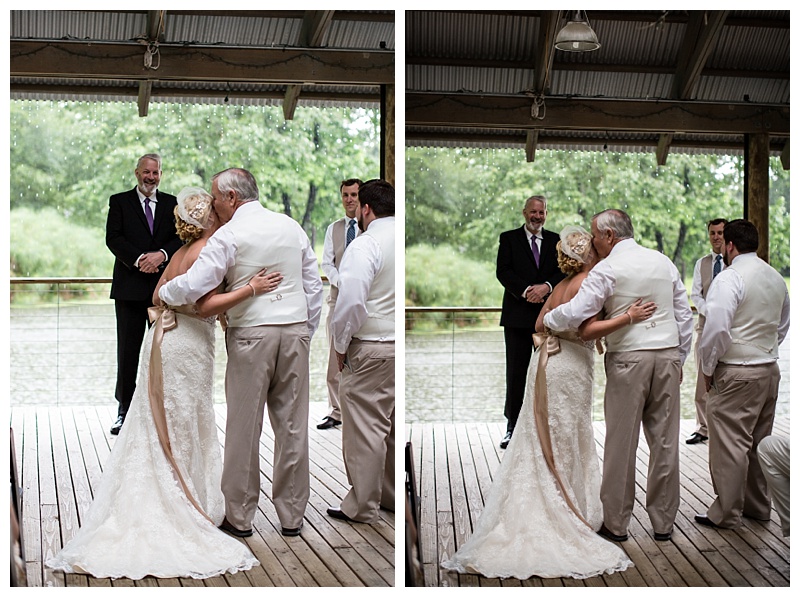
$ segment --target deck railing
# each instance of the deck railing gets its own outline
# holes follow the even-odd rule
[[[405,307],[405,419],[407,423],[424,422],[449,422],[502,421],[505,399],[505,351],[503,333],[499,323],[501,309],[497,308],[438,307],[434,308]],[[684,367],[681,388],[681,418],[695,419],[694,395],[697,372],[694,345]],[[789,416],[789,338],[781,345],[780,360],[782,375],[777,414]],[[603,420],[603,396],[605,384],[603,357],[595,353],[593,419]]]
[[[10,278],[10,392],[12,405],[76,405],[113,403],[116,380],[116,329],[114,303],[109,297],[111,278]],[[325,378],[328,355],[328,341],[324,323],[327,312],[324,305],[321,325],[311,342],[311,400],[327,401]],[[218,325],[215,346],[215,402],[224,401],[224,373],[227,360],[223,335]]]

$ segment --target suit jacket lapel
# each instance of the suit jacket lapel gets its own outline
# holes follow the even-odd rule
[[[134,211],[142,224],[145,230],[149,233],[149,229],[142,205],[135,187],[130,193],[131,207]]]

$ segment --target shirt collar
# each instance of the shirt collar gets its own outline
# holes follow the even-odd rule
[[[145,199],[147,198],[141,191],[137,185],[136,189],[135,189],[139,198],[140,203],[144,204]],[[157,203],[157,189],[150,198],[151,203]]]

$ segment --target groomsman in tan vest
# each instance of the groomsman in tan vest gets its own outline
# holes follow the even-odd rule
[[[602,260],[591,271],[572,300],[545,315],[545,325],[556,331],[575,329],[585,320],[603,310],[608,319],[625,312],[636,299],[655,302],[658,308],[650,319],[623,328],[607,336],[605,367],[607,379],[604,402],[606,429],[601,490],[604,518],[599,534],[611,540],[620,542],[628,539],[628,528],[635,496],[636,456],[640,431],[643,426],[650,453],[647,481],[646,507],[657,541],[670,540],[679,503],[680,484],[679,477],[680,385],[683,366],[691,348],[693,317],[686,291],[677,268],[664,254],[636,244],[631,219],[624,211],[611,209],[594,215],[591,225],[594,248]]]
[[[222,482],[226,516],[219,528],[238,537],[250,537],[260,495],[259,444],[266,405],[275,437],[272,486],[272,500],[282,527],[282,535],[297,537],[300,533],[309,496],[308,408],[309,404],[309,342],[319,323],[322,305],[322,284],[314,251],[304,230],[290,217],[261,207],[256,181],[248,170],[231,168],[212,177],[213,207],[224,225],[210,239],[189,271],[165,284],[158,296],[169,305],[193,303],[225,281],[225,292],[245,286],[253,275],[263,268],[283,274],[283,280],[276,290],[244,302],[227,311],[226,347],[228,358],[225,383],[227,414]]]
[[[340,400],[343,419],[342,435],[343,457],[349,481],[352,486],[339,507],[328,508],[327,512],[331,517],[346,521],[372,523],[377,521],[379,508],[394,511],[395,354],[395,203],[394,188],[385,180],[374,180],[364,183],[359,190],[358,222],[363,234],[353,241],[345,253],[339,272],[339,293],[332,321],[334,344],[341,373]]]
[[[723,231],[727,269],[716,278],[708,293],[706,323],[698,354],[708,390],[707,413],[709,436],[709,467],[716,498],[705,515],[695,515],[696,523],[712,527],[735,528],[740,526],[742,516],[765,521],[770,519],[770,500],[765,479],[756,454],[759,442],[771,433],[780,383],[779,347],[789,330],[790,307],[788,291],[782,276],[756,255],[759,242],[757,229],[750,221],[739,219],[726,224]]]
[[[356,217],[359,187],[363,182],[356,178],[343,180],[340,185],[340,193],[345,216],[329,225],[326,231],[323,248],[322,270],[330,282],[330,290],[328,298],[328,313],[326,327],[330,343],[327,377],[328,398],[330,409],[328,414],[316,428],[323,430],[341,425],[341,413],[339,403],[339,386],[340,374],[331,331],[331,323],[338,292],[339,274],[338,270],[345,250],[359,234]]]
[[[722,254],[724,250],[723,229],[728,220],[721,218],[709,220],[707,229],[712,252],[700,258],[695,264],[691,294],[691,298],[698,314],[695,341],[695,350],[699,345],[705,323],[706,307],[705,299],[712,281],[725,267]],[[706,402],[707,394],[704,375],[698,365],[695,393],[695,403],[697,427],[691,436],[686,440],[686,444],[696,444],[708,440],[708,432],[706,420]]]

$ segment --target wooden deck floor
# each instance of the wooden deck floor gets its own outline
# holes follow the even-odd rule
[[[255,534],[244,541],[260,561],[260,566],[247,571],[206,580],[145,578],[140,581],[97,579],[84,575],[55,573],[41,564],[73,535],[90,503],[114,440],[108,431],[116,415],[116,407],[36,407],[11,409],[11,426],[14,431],[17,467],[23,489],[23,538],[29,586],[395,586],[395,514],[381,510],[381,521],[373,525],[353,524],[332,519],[325,513],[326,507],[338,504],[349,488],[341,456],[341,428],[319,432],[314,425],[327,413],[327,404],[311,403],[310,430],[311,494],[302,535],[298,537],[283,537],[280,533],[280,524],[269,497],[271,493],[273,435],[267,418],[261,440],[261,497],[254,525]],[[216,408],[221,440],[224,444],[225,408],[219,404]]]
[[[775,511],[769,524],[746,519],[743,528],[736,530],[719,530],[697,526],[693,514],[705,512],[713,497],[708,466],[708,446],[681,444],[681,500],[672,540],[668,542],[655,542],[643,504],[648,455],[645,439],[639,440],[636,497],[628,542],[620,543],[636,566],[623,572],[584,580],[531,578],[525,581],[488,579],[478,575],[459,575],[443,569],[438,565],[471,535],[472,524],[482,511],[484,498],[503,453],[497,445],[505,432],[505,424],[417,424],[407,427],[407,437],[412,443],[421,508],[420,531],[424,580],[427,586],[790,586],[789,539],[782,536]],[[781,418],[775,425],[774,434],[789,435],[789,421]],[[605,426],[596,422],[595,434],[601,458]],[[694,430],[694,421],[684,420],[682,424],[682,440]]]

